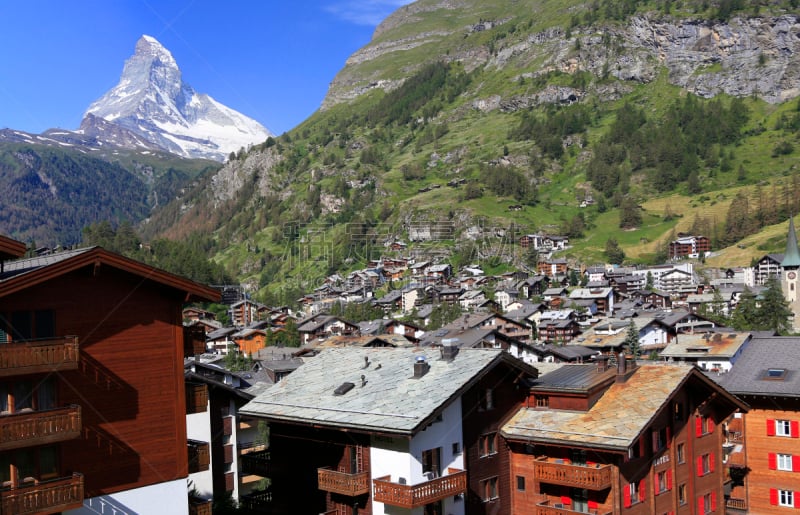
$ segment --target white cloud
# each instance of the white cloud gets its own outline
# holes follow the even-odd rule
[[[357,25],[376,26],[398,8],[413,2],[413,0],[343,0],[331,4],[325,7],[325,10],[343,20]]]

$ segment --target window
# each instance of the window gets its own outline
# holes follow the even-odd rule
[[[713,433],[715,425],[713,419],[709,417],[705,416],[696,416],[696,436],[698,437]]]
[[[781,506],[785,506],[794,507],[794,498],[793,491],[787,490],[778,490],[779,494],[778,503]]]
[[[518,491],[525,491],[525,477],[523,476],[516,476],[516,480],[517,488]]]
[[[708,453],[698,457],[697,460],[697,475],[700,477],[714,472],[714,453]]]
[[[536,407],[548,408],[549,404],[549,398],[550,397],[546,396],[537,395],[535,398],[535,403]]]
[[[496,433],[492,433],[480,436],[479,440],[480,454],[482,456],[486,456],[494,454],[497,452],[496,447]]]
[[[493,389],[488,388],[484,390],[482,407],[486,410],[490,410],[494,408],[493,401]]]
[[[775,420],[775,432],[777,436],[790,436],[791,427],[790,425],[790,421],[786,420]]]
[[[678,443],[677,446],[676,451],[676,455],[678,463],[685,463],[685,443]]]
[[[657,472],[656,477],[655,491],[656,495],[666,492],[672,489],[672,470],[665,470],[667,471]]]
[[[670,429],[668,426],[657,430],[652,430],[652,449],[654,453],[669,447],[669,442],[671,435]]]
[[[645,481],[643,478],[641,481],[628,484],[627,486],[623,488],[623,497],[624,505],[626,508],[645,500]]]
[[[712,513],[716,510],[716,492],[710,492],[698,498],[698,512],[703,514]]]
[[[677,403],[677,401],[674,405],[674,416],[675,420],[681,422],[685,421],[685,414],[684,405],[681,403]]]
[[[800,438],[800,422],[796,420],[767,420],[766,422],[767,436],[776,436],[796,438]]]
[[[480,490],[484,503],[498,498],[497,481],[497,476],[484,480],[480,482]]]
[[[793,471],[800,471],[800,456],[794,456],[790,454],[782,454],[768,453],[768,464],[770,470]]]
[[[685,505],[687,502],[687,498],[686,494],[687,490],[686,488],[686,484],[680,484],[678,487],[678,501],[680,505]]]
[[[459,442],[455,442],[453,443],[452,444],[452,453],[455,457],[456,456],[461,454],[461,449],[460,444]]]

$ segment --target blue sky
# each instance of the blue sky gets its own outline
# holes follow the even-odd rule
[[[0,127],[39,133],[49,128],[77,129],[86,107],[118,82],[125,60],[133,54],[136,42],[143,33],[155,37],[173,54],[186,80],[197,92],[206,93],[226,105],[256,119],[277,135],[291,129],[310,116],[320,105],[329,84],[351,54],[368,43],[377,24],[389,14],[412,0],[232,0],[228,2],[213,0],[0,0]]]

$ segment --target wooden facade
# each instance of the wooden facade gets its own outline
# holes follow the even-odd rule
[[[187,460],[183,366],[184,347],[181,308],[188,298],[216,299],[214,291],[97,248],[66,253],[62,260],[57,254],[41,261],[19,261],[20,272],[0,281],[0,313],[4,322],[2,332],[12,341],[0,348],[1,387],[5,393],[0,425],[17,435],[14,443],[0,444],[0,478],[7,488],[2,491],[2,513],[48,513],[79,507],[85,498],[186,478]],[[35,508],[22,510],[14,502]]]

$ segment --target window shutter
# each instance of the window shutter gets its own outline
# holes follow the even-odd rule
[[[707,420],[707,425],[708,431],[709,433],[713,433],[715,426],[714,420],[710,417],[708,417]]]
[[[800,472],[800,455],[793,455],[792,458],[792,470],[795,472]]]
[[[704,500],[703,496],[699,496],[701,497],[698,497],[698,509],[697,513],[700,514],[706,513],[705,512]]]
[[[777,457],[776,453],[769,453],[768,456],[768,465],[770,470],[776,470],[777,468]]]
[[[703,467],[703,461],[702,456],[698,456],[697,459],[697,473],[698,477],[702,477],[704,472]]]
[[[800,508],[800,491],[795,491],[793,492],[794,506],[796,508]]]
[[[711,511],[716,511],[717,506],[716,493],[717,492],[712,491],[711,494]]]
[[[660,493],[659,490],[659,482],[657,476],[653,483],[653,487],[654,491],[653,490],[654,498]]]
[[[567,496],[561,496],[561,502],[566,506],[570,506],[571,504],[571,498]]]
[[[770,504],[773,505],[778,505],[778,493],[777,489],[772,489],[772,487],[769,491],[770,500]]]
[[[709,454],[709,470],[710,472],[714,472],[715,468],[715,455],[713,452]]]
[[[770,420],[769,418],[766,422],[767,437],[768,436],[774,436],[775,434],[775,420]]]
[[[597,501],[590,500],[587,502],[587,506],[589,509],[593,509],[595,510],[599,508],[599,505]]]
[[[698,437],[702,436],[703,433],[702,428],[702,419],[700,416],[696,416],[696,436]]]
[[[790,433],[792,438],[800,438],[800,421],[791,421],[790,424],[791,433]]]
[[[630,487],[628,484],[623,490],[623,503],[625,508],[629,508],[632,504],[631,500],[631,496]],[[777,493],[776,495],[776,500],[777,498]],[[775,505],[778,502],[776,501]]]
[[[646,480],[643,478],[639,483],[639,499],[640,503],[645,501],[646,484]]]
[[[672,491],[673,485],[672,470],[667,470],[666,473],[667,489]]]

